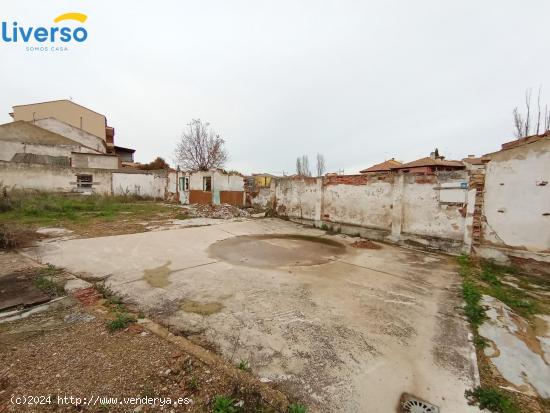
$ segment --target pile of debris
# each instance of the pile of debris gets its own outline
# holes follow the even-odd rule
[[[183,207],[185,214],[192,218],[204,218],[227,219],[242,217],[249,217],[251,214],[252,208],[242,209],[232,205],[228,204],[213,205],[207,204],[193,204],[189,205],[184,205]]]

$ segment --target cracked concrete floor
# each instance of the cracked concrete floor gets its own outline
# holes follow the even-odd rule
[[[275,219],[262,219],[205,226],[99,238],[67,240],[45,244],[31,253],[41,260],[67,269],[86,278],[103,279],[116,292],[196,342],[210,346],[231,361],[248,360],[254,373],[304,400],[313,412],[395,412],[401,393],[408,392],[439,406],[442,412],[473,412],[479,410],[467,405],[463,391],[474,386],[473,348],[469,342],[466,322],[460,316],[460,282],[453,257],[384,245],[378,250],[351,248],[354,239]]]

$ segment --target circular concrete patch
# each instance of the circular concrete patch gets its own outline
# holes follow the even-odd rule
[[[306,266],[326,263],[345,252],[345,246],[333,240],[319,237],[293,234],[271,234],[269,235],[255,235],[239,236],[223,240],[211,245],[210,250],[211,255],[230,263],[255,267],[294,266]]]

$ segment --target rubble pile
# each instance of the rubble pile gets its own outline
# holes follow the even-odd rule
[[[204,218],[227,219],[242,217],[249,217],[252,210],[251,208],[243,209],[237,207],[229,204],[212,205],[206,204],[192,204],[183,206],[185,213],[192,218]]]

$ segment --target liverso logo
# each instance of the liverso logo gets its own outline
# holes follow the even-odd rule
[[[48,27],[27,27],[20,25],[15,21],[9,23],[2,20],[1,29],[1,38],[4,43],[18,43],[22,42],[28,44],[35,42],[42,43],[49,43],[49,45],[42,45],[26,46],[27,51],[63,51],[68,50],[67,43],[74,42],[82,43],[88,38],[88,31],[82,26],[70,28],[70,27],[57,25]],[[59,23],[64,21],[71,20],[83,23],[88,19],[85,14],[72,12],[63,14],[54,19],[54,23]]]

